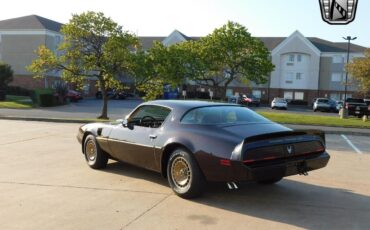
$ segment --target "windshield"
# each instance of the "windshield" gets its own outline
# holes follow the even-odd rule
[[[207,107],[204,107],[193,109],[187,112],[182,119],[180,123],[187,124],[200,124],[204,125],[219,124],[240,124],[257,123],[261,123],[272,122],[267,119],[249,109],[244,107],[234,106],[211,106]]]

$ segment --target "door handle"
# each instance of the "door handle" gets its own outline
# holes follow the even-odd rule
[[[149,138],[152,139],[156,139],[157,137],[157,135],[154,135],[153,134],[149,135]]]

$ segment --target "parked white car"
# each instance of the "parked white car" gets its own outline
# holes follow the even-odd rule
[[[283,109],[287,110],[288,106],[288,105],[287,101],[283,98],[274,98],[272,102],[271,103],[271,108],[274,109]]]

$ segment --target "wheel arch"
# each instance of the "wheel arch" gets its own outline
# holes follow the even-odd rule
[[[82,152],[84,155],[84,149],[85,141],[88,135],[95,135],[91,132],[90,131],[86,131],[83,136],[81,144],[82,148]]]
[[[167,176],[167,166],[169,158],[171,154],[175,149],[182,148],[186,150],[191,154],[193,154],[193,153],[190,149],[190,148],[181,143],[177,142],[173,142],[166,145],[163,150],[161,157],[160,165],[161,175],[166,178]]]

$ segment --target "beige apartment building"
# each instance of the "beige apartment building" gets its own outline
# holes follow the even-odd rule
[[[270,101],[275,97],[283,97],[290,100],[300,100],[310,103],[314,97],[327,97],[337,100],[344,98],[345,67],[347,54],[347,42],[333,42],[314,37],[306,37],[298,31],[296,31],[288,37],[259,37],[271,53],[271,59],[276,69],[270,74],[268,83],[261,85],[251,84],[247,86],[239,82],[232,82],[227,91],[227,95],[232,95],[236,93],[251,94],[260,97],[262,101]],[[37,88],[52,87],[54,82],[60,79],[58,73],[50,73],[48,77],[43,80],[37,80],[33,78],[26,68],[36,56],[35,51],[40,44],[45,45],[50,49],[56,51],[56,47],[63,38],[60,32],[62,24],[36,15],[32,15],[23,17],[0,21],[0,60],[11,65],[15,74],[15,78],[12,84],[30,89]],[[189,37],[176,30],[166,37],[140,37],[144,49],[149,49],[155,40],[161,42],[166,46],[185,41],[199,39],[199,37]],[[350,58],[364,56],[365,47],[351,43]],[[356,96],[356,83],[349,77],[348,96]],[[85,93],[92,95],[96,89],[94,81],[86,82]],[[197,84],[188,81],[195,89]],[[128,79],[121,79],[129,83]]]

